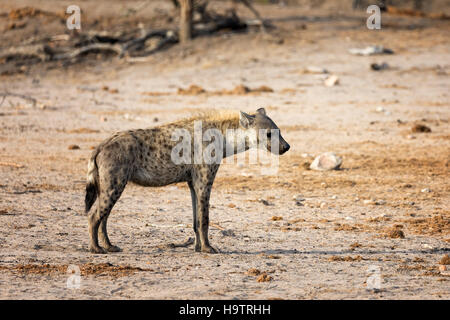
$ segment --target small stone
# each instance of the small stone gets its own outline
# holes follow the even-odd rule
[[[389,68],[389,65],[388,64],[384,62],[385,63],[378,64],[380,63],[372,63],[370,66],[372,70],[377,71],[385,70]]]
[[[265,205],[268,206],[273,206],[273,203],[271,203],[268,201],[264,199],[258,199],[258,202],[260,202]]]
[[[332,75],[328,77],[327,78],[324,82],[325,86],[330,87],[337,85],[339,83],[339,79],[338,76],[334,75]]]
[[[407,135],[407,138],[413,140],[411,139],[416,139],[416,136],[412,135]]]
[[[363,204],[367,205],[371,204],[375,204],[375,200],[371,199],[365,199],[367,200],[363,200]]]
[[[221,233],[223,236],[227,236],[234,237],[235,235],[235,233],[230,229],[226,229],[228,230],[222,230]]]
[[[428,188],[425,188],[420,191],[423,193],[429,193],[432,191]]]
[[[385,205],[386,203],[386,201],[384,200],[377,200],[376,202],[375,200],[375,205]]]
[[[70,150],[77,150],[81,148],[77,145],[69,145],[68,148]]]
[[[317,74],[325,74],[329,73],[328,70],[320,67],[313,66],[309,66],[305,68],[304,73]]]
[[[336,200],[337,199],[337,195],[333,195],[331,198],[331,199]]]
[[[323,209],[326,207],[326,203],[324,202],[323,201],[320,205],[320,208]]]
[[[310,166],[310,169],[315,170],[323,171],[328,170],[335,170],[339,168],[341,166],[342,162],[342,158],[336,155],[335,153],[331,152],[326,152],[316,157]]]
[[[352,48],[348,50],[351,54],[358,55],[367,56],[379,54],[394,54],[393,50],[384,47],[380,45],[372,45],[362,49],[358,48]]]
[[[422,124],[415,124],[411,129],[412,132],[415,133],[430,133],[432,130],[428,127]]]

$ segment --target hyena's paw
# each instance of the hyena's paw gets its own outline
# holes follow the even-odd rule
[[[196,241],[194,244],[195,252],[201,252],[201,245],[200,243]]]
[[[101,247],[97,246],[98,247],[91,246],[89,250],[89,252],[96,254],[106,254],[107,252],[106,250]]]
[[[111,246],[106,247],[107,252],[120,252],[123,250],[119,247],[114,245],[109,245]]]
[[[201,249],[200,251],[204,253],[206,253],[215,254],[219,252],[218,250],[209,245],[204,245]]]

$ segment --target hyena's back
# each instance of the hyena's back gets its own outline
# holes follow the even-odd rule
[[[119,197],[126,184],[130,181],[140,185],[157,187],[187,180],[189,175],[189,166],[175,165],[171,159],[171,151],[174,143],[171,139],[171,132],[159,128],[120,132],[102,142],[93,152],[88,164],[88,183],[86,189],[86,213],[91,208],[97,196],[102,194],[106,197]]]

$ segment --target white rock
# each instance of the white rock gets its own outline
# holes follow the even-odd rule
[[[328,170],[332,170],[337,169],[341,166],[342,162],[342,158],[336,155],[336,154],[332,152],[328,152],[320,155],[316,157],[310,166],[310,169],[315,170],[323,171]]]
[[[334,86],[339,83],[339,79],[338,76],[334,75],[330,75],[329,78],[328,76],[324,82],[325,86],[330,87]]]
[[[327,74],[328,72],[328,70],[320,67],[312,66],[308,66],[305,70],[305,72],[309,73],[320,74]]]
[[[353,48],[349,49],[349,53],[356,55],[361,55],[366,56],[378,54],[391,54],[394,52],[390,49],[384,48],[383,46],[375,45],[371,46],[369,46],[363,49],[355,48]]]
[[[432,191],[428,188],[425,188],[420,191],[423,193],[428,193]]]

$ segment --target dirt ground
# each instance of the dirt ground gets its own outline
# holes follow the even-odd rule
[[[142,62],[132,62],[90,54],[80,63],[62,66],[49,63],[23,68],[22,73],[0,75],[0,90],[35,98],[36,104],[22,97],[6,96],[0,107],[0,299],[450,299],[449,270],[441,266],[450,250],[450,78],[449,20],[383,15],[381,30],[367,30],[365,12],[351,11],[349,3],[345,8],[263,5],[256,7],[278,27],[267,36],[255,30],[237,34],[228,33],[195,39],[192,43],[156,53]],[[108,224],[111,241],[124,251],[100,256],[88,252],[87,218],[84,213],[84,193],[87,162],[92,148],[115,131],[156,126],[205,109],[231,109],[252,112],[264,106],[292,148],[279,159],[279,169],[275,175],[263,175],[259,166],[227,164],[220,168],[211,197],[210,243],[221,251],[215,255],[194,253],[193,248],[172,246],[193,236],[191,203],[188,185],[180,184],[155,189],[129,185],[113,210]],[[8,14],[12,9],[30,5],[54,12],[64,11],[65,1],[20,1],[0,4],[0,28],[4,28],[2,45],[24,41],[40,24],[45,32],[64,33],[64,23],[40,16],[28,17],[26,26],[11,30]],[[81,5],[88,18],[85,28],[114,25],[114,14],[124,9],[120,1],[82,1]],[[341,170],[319,172],[307,169],[315,156],[329,150],[344,158]],[[379,44],[393,50],[395,54],[364,57],[350,54],[347,49]],[[323,84],[328,75],[309,72],[307,67],[324,68],[340,78],[338,84],[329,88]],[[81,271],[79,288],[67,287],[68,265]],[[146,12],[162,15],[170,6],[155,0]],[[232,90],[241,84],[254,89],[265,85],[273,90],[249,93]],[[387,62],[390,69],[373,72],[370,64]],[[427,125],[432,132],[412,132],[415,124]],[[381,282],[377,290],[367,290],[375,275]],[[182,92],[193,84],[207,92]]]

